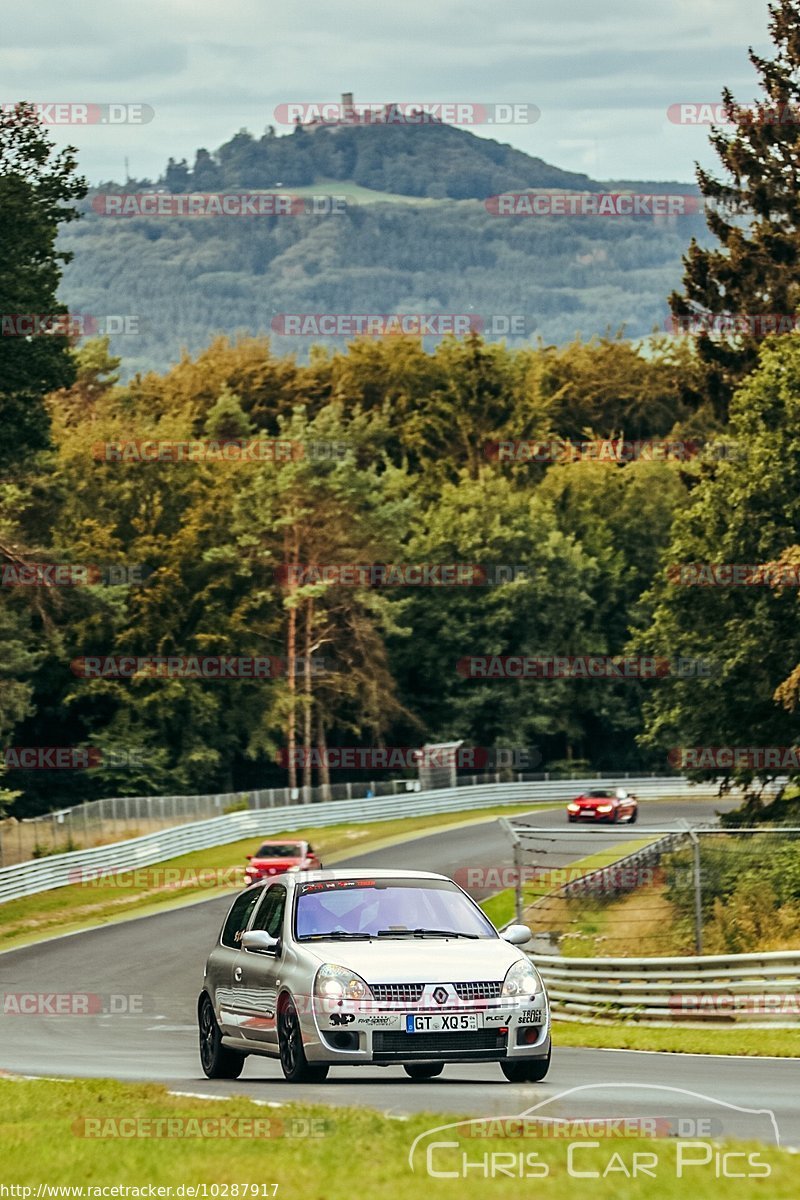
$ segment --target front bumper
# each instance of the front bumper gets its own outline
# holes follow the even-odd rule
[[[550,1013],[546,995],[542,990],[530,998],[463,1002],[439,1007],[428,1004],[379,1003],[374,1000],[316,1004],[301,1020],[305,1053],[310,1062],[356,1065],[360,1063],[400,1063],[418,1061],[437,1061],[441,1062],[523,1060],[547,1057],[550,1040]],[[412,1015],[442,1018],[467,1016],[475,1018],[473,1030],[440,1029],[422,1032],[407,1032],[407,1018]]]
[[[613,823],[615,815],[614,811],[610,812],[598,812],[596,809],[588,808],[583,808],[576,812],[570,812],[569,809],[567,814],[570,820],[575,821],[579,821],[583,820],[595,822],[596,821],[604,821]]]
[[[258,882],[279,877],[288,873],[292,868],[273,868],[257,869],[245,868],[245,876],[248,883]]]

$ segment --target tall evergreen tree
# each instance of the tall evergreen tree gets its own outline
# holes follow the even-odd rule
[[[696,315],[746,315],[750,320],[743,331],[732,338],[697,334],[698,352],[708,368],[707,388],[718,416],[724,417],[733,387],[756,364],[758,344],[770,330],[770,322],[758,318],[795,314],[800,302],[800,18],[799,0],[774,0],[769,4],[771,36],[777,52],[773,60],[748,51],[764,94],[753,106],[739,106],[728,88],[723,90],[723,103],[734,125],[731,133],[716,127],[709,137],[728,178],[721,179],[697,166],[698,185],[707,202],[707,224],[721,245],[707,249],[693,239],[684,260],[683,291],[671,294],[670,305],[675,318],[688,319]]]
[[[21,104],[10,110],[0,112],[0,320],[5,326],[0,337],[0,426],[4,432],[0,444],[0,469],[16,465],[29,454],[47,445],[48,423],[43,397],[47,392],[72,384],[75,370],[68,336],[61,334],[25,336],[24,318],[63,314],[67,310],[55,300],[63,266],[72,256],[54,247],[59,224],[79,216],[73,202],[86,194],[86,181],[76,176],[75,150],[70,146],[56,153],[32,106]]]

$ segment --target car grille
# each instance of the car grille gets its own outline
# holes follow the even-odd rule
[[[408,1034],[397,1031],[376,1031],[372,1038],[373,1057],[392,1056],[403,1058],[455,1052],[501,1052],[506,1049],[507,1035],[492,1029],[482,1029],[477,1031],[459,1032],[439,1032]]]
[[[370,989],[376,1001],[381,1002],[416,1003],[421,999],[425,985],[421,983],[400,983],[398,984],[369,984]]]
[[[402,983],[398,984],[369,984],[375,1000],[379,1002],[418,1003],[421,999],[426,985],[422,983]],[[460,1000],[469,1001],[499,998],[502,990],[502,981],[470,981],[456,983],[451,985]]]
[[[475,981],[473,982],[455,983],[453,986],[459,998],[468,1001],[484,999],[499,998],[503,984],[499,981]]]

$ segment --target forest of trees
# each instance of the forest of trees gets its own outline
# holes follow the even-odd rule
[[[344,353],[318,352],[308,367],[274,355],[262,340],[218,341],[164,375],[149,375],[121,387],[104,341],[93,341],[76,353],[77,380],[48,397],[54,449],[2,484],[6,561],[144,566],[143,583],[2,590],[3,620],[15,654],[4,662],[4,743],[148,749],[143,766],[59,773],[59,803],[89,795],[236,789],[286,779],[275,758],[287,745],[287,714],[294,712],[298,745],[408,745],[459,737],[474,746],[537,746],[545,764],[582,759],[598,769],[667,769],[671,747],[729,737],[744,726],[769,744],[785,744],[796,719],[771,697],[800,659],[795,594],[675,588],[665,568],[673,561],[773,561],[793,545],[800,497],[790,439],[800,436],[800,350],[783,338],[736,399],[730,427],[723,431],[707,407],[685,408],[681,396],[698,389],[698,361],[690,349],[669,344],[645,359],[621,339],[515,352],[474,338],[447,341],[430,355],[412,338],[355,343]],[[709,674],[636,681],[466,679],[457,667],[469,655],[619,655],[637,653],[704,661]],[[262,681],[76,677],[69,665],[86,656],[287,655],[290,641],[301,659],[322,657],[325,673]],[[339,586],[316,581],[285,587],[285,568],[292,563],[458,563],[524,568],[497,586],[464,588]],[[336,453],[268,462],[103,461],[96,447],[135,439],[198,440],[282,438],[298,445],[331,444]],[[611,435],[685,441],[688,451],[659,461],[498,462],[497,442]],[[8,782],[24,789],[25,807],[43,807],[52,797],[52,772],[14,771]],[[775,479],[765,500],[759,490],[775,443]],[[713,444],[724,433],[738,455],[720,458]],[[781,408],[775,398],[775,372],[783,376]]]
[[[206,149],[198,150],[191,168],[185,160],[169,162],[161,181],[171,192],[206,191],[243,188],[299,187],[321,181],[350,181],[372,190],[424,198],[481,199],[505,191],[536,187],[599,190],[600,186],[585,175],[563,170],[492,139],[477,138],[469,132],[445,124],[433,123],[418,125],[341,126],[311,130],[298,124],[290,135],[279,136],[271,125],[259,139],[243,129],[211,155]]]
[[[281,334],[280,314],[474,314],[485,319],[488,339],[505,339],[514,346],[571,342],[579,330],[586,338],[623,328],[627,337],[642,337],[671,328],[666,297],[680,282],[681,254],[690,236],[706,237],[702,215],[655,221],[651,218],[559,217],[497,219],[476,201],[355,205],[330,216],[219,218],[109,218],[91,212],[64,233],[59,243],[75,255],[65,272],[63,295],[75,313],[132,315],[136,320],[131,332],[112,338],[112,353],[122,357],[125,376],[151,369],[162,370],[178,360],[184,348],[195,354],[206,346],[210,333],[270,335],[273,351],[307,360],[314,338]],[[502,321],[502,317],[522,317],[522,333]],[[343,349],[344,339],[329,338],[328,343]]]

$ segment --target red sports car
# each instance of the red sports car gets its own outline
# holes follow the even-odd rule
[[[286,840],[273,840],[262,844],[256,854],[247,856],[249,865],[244,869],[249,883],[290,871],[321,870],[323,865],[310,844],[306,841]]]
[[[595,789],[578,796],[567,805],[568,822],[579,821],[605,821],[613,823],[624,821],[636,823],[638,815],[638,802],[636,797],[621,787],[615,791],[607,789]]]

